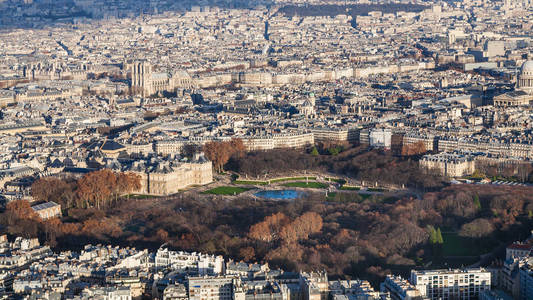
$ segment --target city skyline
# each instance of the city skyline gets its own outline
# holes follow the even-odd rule
[[[0,299],[151,299],[207,300],[532,299],[533,156],[533,1],[311,0],[218,1],[124,0],[0,0]]]

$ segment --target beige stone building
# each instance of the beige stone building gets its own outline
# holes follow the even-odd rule
[[[188,277],[189,295],[189,300],[233,300],[233,289],[234,283],[237,278],[234,276],[226,276],[210,277],[205,276],[205,277]]]
[[[194,185],[204,185],[213,182],[212,166],[212,162],[204,159],[192,162],[180,163],[176,165],[172,165],[169,163],[161,164],[156,168],[150,170],[139,172],[140,171],[135,172],[141,176],[141,189],[137,192],[142,194],[157,195],[162,196],[174,194],[181,190]]]
[[[15,94],[13,91],[5,90],[0,90],[0,108],[2,108],[8,106],[8,105],[16,103],[15,98]]]
[[[33,211],[37,213],[41,219],[46,220],[58,217],[61,217],[61,205],[58,204],[52,201],[33,206],[32,207]]]
[[[32,122],[28,122],[12,124],[0,124],[0,134],[13,135],[14,135],[25,132],[32,131],[36,131],[40,132],[48,130],[47,129],[46,125],[42,123],[39,121],[36,121]]]
[[[407,133],[403,136],[403,140],[402,142],[404,146],[413,145],[417,144],[418,143],[423,143],[426,151],[433,151],[434,149],[435,140],[435,136],[431,134],[422,134],[414,132],[409,132],[411,133]]]
[[[452,152],[456,151],[469,152],[480,152],[497,157],[512,157],[524,159],[533,159],[533,142],[526,140],[515,140],[509,141],[493,139],[454,138],[440,138],[438,141],[438,152]]]
[[[518,79],[515,91],[507,93],[494,97],[494,106],[522,106],[529,105],[533,98],[533,61],[527,61],[522,65]]]
[[[313,145],[314,143],[314,136],[312,132],[303,132],[299,133],[289,133],[279,134],[260,136],[241,136],[239,137],[243,142],[248,151],[268,150],[272,149],[287,148],[301,148]]]
[[[338,129],[332,128],[312,128],[311,131],[313,133],[315,142],[320,142],[343,143],[348,142],[354,144],[359,142],[359,134],[361,129],[356,127],[351,128],[346,128]]]
[[[55,100],[77,96],[82,96],[83,92],[83,87],[70,87],[72,88],[58,89],[40,89],[26,90],[16,94],[16,101],[19,102],[33,101],[38,102],[38,101]]]
[[[328,297],[328,280],[326,272],[314,272],[310,273],[300,273],[299,283],[301,291],[301,299],[306,300],[326,300]]]
[[[470,155],[466,155],[451,153],[441,153],[434,155],[425,155],[419,162],[421,167],[430,170],[438,170],[443,176],[454,177],[460,177],[474,173],[475,169],[475,161],[474,157]]]
[[[176,154],[181,153],[181,152],[183,148],[187,143],[187,141],[183,140],[162,140],[164,141],[159,141],[155,142],[155,151],[156,153],[165,155],[166,154]]]
[[[189,88],[193,86],[193,81],[189,74],[184,71],[179,71],[173,74],[165,73],[153,73],[153,67],[148,61],[137,61],[130,65],[131,74],[132,88],[136,89],[144,96],[149,96],[159,92],[163,92],[165,91],[169,92],[173,91],[177,88]]]

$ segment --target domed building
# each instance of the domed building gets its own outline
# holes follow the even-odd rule
[[[519,78],[517,84],[518,89],[522,90],[529,94],[533,94],[533,61],[527,61],[522,65]]]
[[[532,100],[533,102],[533,61],[526,61],[521,67],[516,86],[515,90],[511,92],[507,93],[494,97],[494,106],[522,106],[529,105]]]

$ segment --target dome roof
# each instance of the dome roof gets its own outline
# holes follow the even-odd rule
[[[522,64],[521,71],[522,74],[527,73],[533,73],[533,61],[527,61]]]

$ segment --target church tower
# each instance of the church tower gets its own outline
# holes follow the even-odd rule
[[[132,88],[136,91],[141,92],[142,95],[145,96],[150,93],[151,87],[151,81],[150,83],[151,76],[151,72],[152,72],[150,63],[146,61],[137,61],[133,63],[132,68],[131,76],[132,76],[131,82]]]

